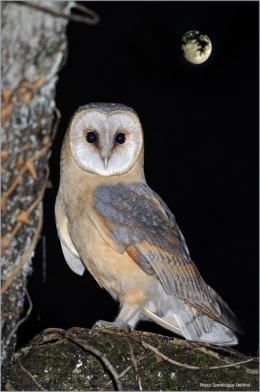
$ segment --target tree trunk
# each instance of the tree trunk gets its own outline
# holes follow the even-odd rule
[[[79,328],[72,328],[68,331],[56,329],[47,330],[33,339],[30,344],[18,351],[15,355],[15,362],[6,386],[8,390],[36,391],[41,390],[55,391],[78,390],[118,390],[131,391],[144,390],[148,391],[199,390],[244,390],[255,391],[259,390],[258,377],[258,359],[245,356],[227,348],[218,347],[207,344],[200,344],[179,339],[143,332],[135,331],[128,335],[118,332],[90,330]]]
[[[66,43],[66,31],[67,19],[53,15],[31,7],[27,3],[2,2],[2,84],[1,88],[2,96],[2,145],[1,149],[2,197],[1,201],[2,219],[2,289],[2,391],[11,365],[15,345],[17,327],[22,323],[21,316],[23,310],[26,291],[27,277],[32,271],[31,262],[36,244],[40,236],[42,224],[42,200],[47,183],[49,174],[48,163],[52,141],[55,135],[57,114],[55,107],[55,88],[58,73],[64,60],[67,48]],[[68,15],[73,2],[55,1],[32,2],[37,5],[49,7]],[[31,306],[29,299],[28,304],[29,310]]]

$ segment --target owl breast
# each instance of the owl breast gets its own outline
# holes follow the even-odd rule
[[[135,294],[138,299],[148,297],[153,290],[154,276],[150,276],[141,270],[126,253],[119,253],[110,246],[108,244],[95,227],[90,219],[86,219],[86,217],[77,217],[77,219],[70,219],[70,232],[71,238],[83,263],[101,287],[106,289],[114,299],[120,302],[124,299],[125,293],[131,292]],[[85,241],[77,240],[85,237]]]

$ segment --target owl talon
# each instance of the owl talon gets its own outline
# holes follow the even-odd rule
[[[132,330],[132,328],[128,324],[121,320],[117,320],[114,322],[109,322],[101,320],[99,320],[93,325],[92,329],[108,329],[120,332],[130,333]]]

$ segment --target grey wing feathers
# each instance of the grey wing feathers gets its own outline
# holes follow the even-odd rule
[[[106,227],[110,232],[110,236],[115,244],[119,246],[124,246],[126,252],[134,246],[142,256],[142,260],[138,259],[138,253],[132,259],[146,272],[152,269],[155,273],[168,294],[174,294],[183,299],[195,300],[196,301],[210,303],[212,300],[206,284],[199,273],[195,265],[191,259],[184,239],[175,221],[174,217],[162,199],[145,184],[141,183],[133,184],[119,184],[111,186],[101,186],[96,189],[95,194],[95,209],[102,218]]]

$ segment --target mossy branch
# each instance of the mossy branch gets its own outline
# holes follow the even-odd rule
[[[207,344],[202,344],[145,332],[135,331],[128,335],[123,333],[105,330],[89,330],[76,327],[66,331],[55,328],[49,329],[34,338],[27,346],[16,353],[15,360],[8,383],[13,389],[34,390],[55,390],[110,390],[114,387],[118,390],[184,390],[217,390],[222,389],[235,390],[258,390],[258,358],[244,356],[232,349],[219,347]],[[34,378],[28,377],[28,371]]]

